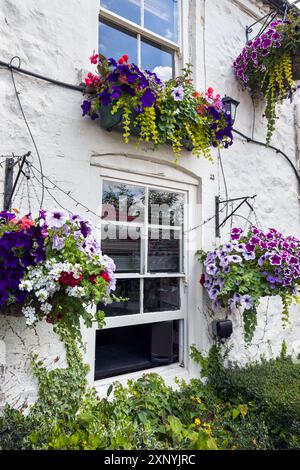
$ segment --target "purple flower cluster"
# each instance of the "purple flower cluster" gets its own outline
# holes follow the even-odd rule
[[[158,89],[160,92],[163,86],[162,81],[158,78],[156,74],[147,70],[143,72],[134,64],[119,62],[112,58],[108,59],[102,58],[102,62],[104,61],[108,70],[107,74],[94,84],[95,92],[98,97],[100,105],[107,106],[115,103],[121,96],[137,97],[137,104],[135,109],[137,113],[142,113],[144,108],[153,106],[156,102]],[[90,100],[85,100],[82,105],[83,116],[89,114],[92,119],[99,117],[97,113],[91,111],[92,104]]]
[[[278,49],[282,46],[282,41],[283,37],[282,33],[277,28],[285,23],[283,20],[276,20],[270,24],[270,26],[266,31],[253,41],[249,41],[241,53],[234,62],[233,64],[237,78],[242,82],[245,88],[249,88],[249,81],[252,73],[257,70],[263,73],[266,69],[265,60],[270,54]]]
[[[34,266],[46,259],[46,253],[44,245],[44,239],[41,227],[33,225],[21,230],[17,225],[12,227],[8,224],[15,219],[15,214],[5,212],[0,213],[0,227],[1,231],[0,244],[0,308],[10,302],[24,303],[26,297],[26,293],[19,290],[19,285],[23,277],[26,270],[29,266]]]
[[[214,251],[205,255],[204,261],[205,271],[200,282],[206,289],[210,298],[213,302],[214,308],[223,307],[235,308],[239,306],[246,310],[250,310],[259,303],[260,297],[270,295],[280,295],[287,291],[292,295],[296,293],[300,283],[300,240],[292,236],[285,237],[278,231],[272,228],[265,232],[252,226],[247,235],[243,237],[241,228],[233,228],[231,232],[231,242],[223,245]]]
[[[233,137],[232,130],[233,124],[232,119],[230,114],[225,112],[222,110],[218,110],[213,106],[209,106],[208,109],[209,114],[213,117],[213,121],[209,128],[213,133],[214,138],[217,140],[212,142],[214,147],[218,145],[217,141],[222,141],[225,148],[228,148],[233,142]]]

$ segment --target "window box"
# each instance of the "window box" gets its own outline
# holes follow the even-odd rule
[[[112,105],[106,106],[101,106],[100,111],[100,126],[109,132],[116,130],[122,132],[123,130],[122,121],[123,123],[123,111],[121,110],[117,111],[116,113],[112,114]],[[131,134],[135,135],[139,135],[139,128],[133,125],[133,123],[137,115],[138,114],[133,110],[132,115],[131,122],[132,122],[131,129]],[[181,143],[186,150],[192,151],[194,147],[191,141],[186,139],[182,139]],[[171,145],[171,142],[166,142],[170,145]]]

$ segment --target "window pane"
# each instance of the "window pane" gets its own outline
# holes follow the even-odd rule
[[[130,62],[137,63],[137,40],[135,35],[133,33],[132,35],[122,29],[111,26],[101,21],[99,24],[99,52],[104,55],[108,58],[112,57],[118,60],[124,53],[129,54]]]
[[[178,42],[178,0],[145,0],[145,6],[144,23],[146,28],[174,42]]]
[[[142,69],[151,71],[156,73],[161,79],[165,81],[173,77],[173,53],[169,52],[158,46],[145,40],[142,40],[141,45]]]
[[[124,298],[128,298],[128,301],[120,302],[114,302],[108,305],[98,304],[98,310],[103,310],[107,317],[128,315],[133,314],[138,314],[140,311],[140,281],[137,279],[118,279],[117,284],[115,295]]]
[[[150,312],[171,311],[180,309],[180,296],[179,279],[173,278],[163,278],[159,279],[145,279],[144,283],[144,312]]]
[[[144,220],[144,213],[145,191],[144,187],[133,186],[118,182],[103,181],[102,213],[102,219],[106,220],[123,221],[142,223]]]
[[[141,5],[141,0],[101,0],[101,7],[105,8],[116,14],[133,22],[140,24],[141,10],[140,3]]]
[[[181,231],[154,229],[149,229],[148,256],[148,272],[166,272],[170,273],[175,272],[180,272],[180,248],[181,242],[179,238],[181,234]]]
[[[168,191],[156,190],[149,190],[149,224],[162,225],[181,226],[183,222],[183,213],[184,199],[182,194],[172,192]]]
[[[106,329],[98,330],[96,334],[95,380],[140,370],[157,367],[166,364],[170,364],[178,361],[179,357],[179,321],[169,321],[149,324],[138,325]]]
[[[110,224],[103,224],[101,232],[101,248],[103,253],[113,258],[116,265],[116,272],[140,273],[140,246],[141,240],[140,231],[141,231],[140,227],[130,227],[130,225],[121,227]]]

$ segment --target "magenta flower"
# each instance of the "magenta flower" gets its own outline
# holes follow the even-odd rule
[[[276,254],[274,254],[274,255],[270,257],[270,261],[271,265],[280,265],[282,260],[282,257]]]

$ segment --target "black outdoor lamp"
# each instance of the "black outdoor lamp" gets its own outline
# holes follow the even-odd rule
[[[236,116],[237,110],[238,105],[239,107],[240,102],[228,96],[225,96],[222,100],[224,107],[226,112],[231,114],[230,115],[232,120],[232,124],[234,124]]]

